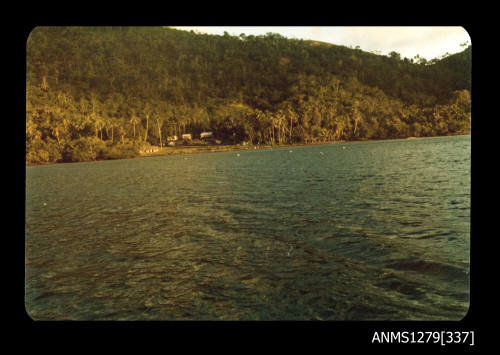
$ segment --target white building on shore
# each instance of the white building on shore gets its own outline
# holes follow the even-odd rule
[[[200,135],[201,140],[202,139],[207,138],[213,138],[213,133],[211,132],[202,132]]]

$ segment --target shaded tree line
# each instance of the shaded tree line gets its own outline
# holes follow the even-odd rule
[[[288,39],[272,33],[262,36],[207,35],[161,27],[41,27],[33,29],[27,41],[26,156],[27,163],[105,159],[135,156],[144,145],[164,145],[168,136],[191,132],[196,138],[202,131],[211,130],[223,142],[230,144],[248,141],[254,144],[283,144],[305,142],[333,142],[339,140],[376,139],[430,136],[470,132],[471,116],[471,45],[460,53],[445,56],[428,62],[422,58],[402,59],[396,51],[385,56],[346,47],[311,41]]]

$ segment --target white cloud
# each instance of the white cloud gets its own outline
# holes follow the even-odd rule
[[[260,26],[248,27],[239,26],[229,27],[221,27],[217,26],[209,27],[175,27],[180,29],[197,31],[205,33],[222,35],[225,30],[231,35],[247,34],[260,35],[270,32],[279,33],[284,36],[290,38],[311,39],[340,45],[356,47],[358,44],[363,51],[380,51],[382,55],[394,51],[400,53],[402,57],[412,58],[417,54],[429,60],[441,56],[447,52],[451,54],[463,50],[460,44],[471,41],[469,35],[463,27],[429,27],[425,26],[417,27],[327,27],[296,26],[292,27],[268,26],[264,27]]]
[[[461,51],[460,44],[471,40],[465,29],[461,27],[355,27],[353,28],[346,28],[342,40],[343,44],[354,43],[359,45],[362,49],[371,51],[378,50],[385,54],[394,51],[398,52],[404,57],[412,58],[417,54],[428,59],[431,59],[442,55],[447,52],[454,53]]]

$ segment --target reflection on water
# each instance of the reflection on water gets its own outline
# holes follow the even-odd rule
[[[218,153],[26,167],[26,263],[25,302],[28,313],[33,319],[117,320],[459,320],[467,313],[469,301],[470,191],[470,135],[409,140],[351,143],[344,146],[334,145]]]

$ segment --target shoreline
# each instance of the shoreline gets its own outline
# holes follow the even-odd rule
[[[294,144],[272,145],[249,145],[245,146],[239,145],[207,145],[185,146],[167,147],[159,148],[159,151],[152,153],[143,153],[131,158],[115,159],[103,159],[78,162],[93,162],[111,160],[133,159],[163,156],[190,154],[215,153],[221,152],[242,151],[250,150],[273,149],[309,146],[331,145],[342,144],[347,144],[359,142],[374,142],[392,140],[411,140],[429,138],[464,135],[469,135],[472,133],[456,133],[437,136],[419,137],[393,138],[383,139],[363,139],[346,141],[342,140],[331,142],[299,143]],[[65,164],[78,163],[76,162],[40,162],[36,163],[28,163],[24,166],[33,166],[46,165]]]

